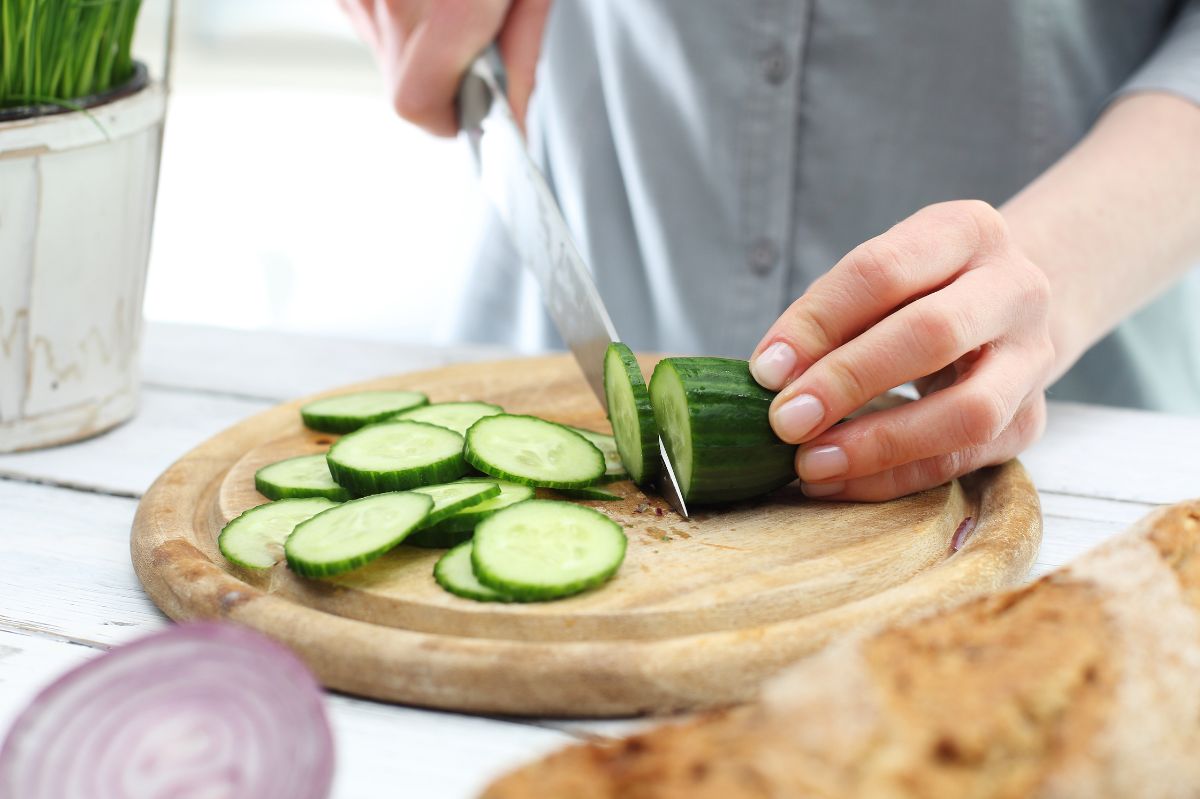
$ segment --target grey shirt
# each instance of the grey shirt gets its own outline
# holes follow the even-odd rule
[[[531,150],[545,169],[622,338],[639,349],[746,357],[773,320],[842,254],[925,205],[954,198],[978,198],[1000,205],[1077,142],[1116,95],[1137,90],[1167,90],[1200,103],[1200,0],[744,0],[556,0],[549,22],[529,121]],[[1200,412],[1200,270],[1196,270],[1094,348],[1050,391],[1052,397],[1190,412]],[[536,347],[555,346],[556,337],[501,228],[493,221],[485,231],[459,331],[467,338]]]

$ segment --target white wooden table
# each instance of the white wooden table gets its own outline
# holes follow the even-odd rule
[[[141,591],[129,559],[128,536],[138,497],[161,471],[190,448],[241,419],[281,401],[353,381],[447,364],[510,355],[505,350],[480,348],[441,349],[195,327],[149,325],[144,341],[144,400],[135,420],[97,439],[45,451],[0,456],[0,734],[40,687],[62,671],[108,648],[169,624]],[[1046,437],[1023,457],[1041,493],[1046,533],[1034,576],[1067,561],[1158,505],[1200,495],[1200,419],[1052,402]],[[419,798],[468,797],[503,770],[574,740],[625,732],[639,722],[538,721],[475,717],[381,704],[338,695],[328,696],[338,744],[337,798],[391,795]]]

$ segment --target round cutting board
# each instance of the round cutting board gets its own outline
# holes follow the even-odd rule
[[[216,547],[217,533],[230,518],[266,500],[253,489],[256,468],[292,455],[323,451],[336,437],[304,429],[297,409],[308,397],[261,413],[212,438],[169,467],[143,498],[133,525],[133,564],[149,596],[172,619],[225,618],[254,627],[292,647],[329,687],[375,698],[463,711],[535,715],[608,716],[689,709],[747,700],[764,678],[846,631],[944,607],[976,594],[1008,586],[1024,576],[1036,555],[1042,529],[1037,494],[1020,464],[1014,461],[914,496],[880,504],[819,502],[803,498],[795,484],[754,502],[700,509],[688,520],[629,483],[612,484],[622,501],[588,503],[623,524],[630,546],[617,576],[599,589],[557,602],[525,604],[479,603],[449,595],[434,582],[431,569],[442,551],[401,546],[374,563],[336,578],[315,581],[296,576],[282,564],[258,574],[227,564]],[[507,409],[607,432],[605,416],[569,357],[557,356],[463,365],[373,381],[332,391],[404,388],[425,391],[433,401],[484,400]]]

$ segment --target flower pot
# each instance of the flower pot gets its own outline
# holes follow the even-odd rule
[[[136,409],[143,292],[151,237],[167,91],[140,67],[134,81],[91,102],[87,112],[51,113],[36,108],[23,118],[0,121],[0,453],[64,443],[99,433],[129,418]]]

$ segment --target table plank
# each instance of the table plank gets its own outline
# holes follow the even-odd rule
[[[1200,444],[1200,418],[1074,403],[1052,402],[1049,406],[1049,417],[1044,438],[1020,456],[1040,491],[1145,503],[1174,503],[1200,495],[1200,460],[1190,456]]]
[[[6,521],[0,535],[0,585],[4,586],[4,598],[0,605],[0,625],[103,646],[118,644],[165,626],[168,622],[142,590],[129,557],[129,532],[137,504],[135,500],[40,485],[0,480],[0,517]]]
[[[494,346],[435,347],[374,340],[351,339],[257,331],[252,332],[182,324],[152,323],[146,326],[143,348],[143,379],[147,384],[284,401],[356,382],[402,373],[440,367],[451,363],[516,357],[510,348]]]
[[[538,756],[576,740],[569,734],[539,726],[494,719],[468,717],[374,703],[344,696],[325,695],[338,750],[333,799],[373,799],[386,794],[438,799],[457,799],[474,795],[489,781],[514,764]],[[42,637],[0,630],[0,731],[4,731],[41,688],[66,671],[101,653],[95,649]]]
[[[133,497],[140,496],[160,473],[189,450],[238,421],[273,406],[273,401],[201,394],[173,389],[143,389],[139,412],[132,420],[102,435],[72,444],[28,452],[0,455],[0,477],[42,481],[58,485]]]

